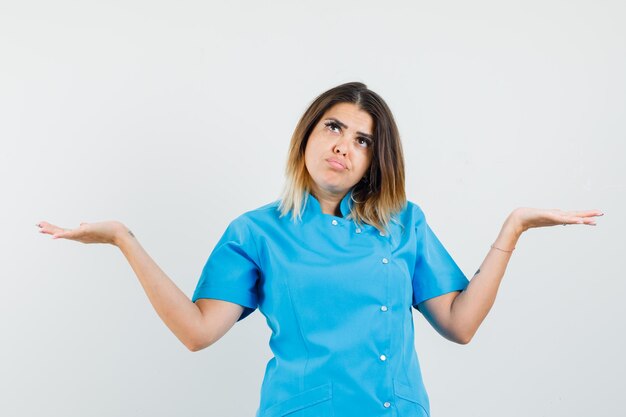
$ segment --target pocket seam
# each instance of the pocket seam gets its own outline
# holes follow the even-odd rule
[[[267,408],[263,414],[264,417],[281,417],[314,405],[332,399],[331,383],[327,383],[322,385],[303,391]]]
[[[430,417],[430,415],[423,405],[416,393],[412,392],[412,388],[409,386],[401,383],[396,380],[393,381],[394,387],[394,394],[401,398],[414,403],[418,405],[422,409],[426,416]]]

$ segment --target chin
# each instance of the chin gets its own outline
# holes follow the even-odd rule
[[[351,186],[343,184],[328,184],[318,185],[318,187],[332,193],[337,194],[347,192],[351,187]]]
[[[311,177],[315,187],[319,189],[325,190],[336,194],[348,191],[352,186],[356,184],[356,182],[352,183],[354,184],[347,183],[344,181],[337,181],[336,175],[330,175],[326,178],[315,178]]]

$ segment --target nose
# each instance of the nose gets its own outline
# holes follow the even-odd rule
[[[343,138],[339,138],[338,142],[335,145],[334,149],[334,153],[345,155],[346,155],[348,146],[347,141],[345,137],[341,137]]]

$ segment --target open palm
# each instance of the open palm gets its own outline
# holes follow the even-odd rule
[[[596,210],[572,211],[567,211],[559,209],[544,209],[524,207],[516,208],[513,213],[519,224],[522,232],[532,228],[558,225],[577,224],[596,225],[594,217],[603,215],[602,211]]]
[[[51,234],[53,239],[62,238],[78,241],[84,243],[100,243],[115,244],[115,239],[118,234],[123,228],[123,224],[117,221],[107,221],[92,223],[81,222],[79,227],[74,229],[66,229],[44,221],[42,221],[36,225],[40,228],[40,233]]]

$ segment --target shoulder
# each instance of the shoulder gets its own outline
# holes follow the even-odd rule
[[[257,208],[240,213],[229,222],[217,246],[224,244],[234,244],[247,253],[251,257],[255,258],[256,250],[256,238],[259,234],[271,220],[278,204],[274,201]]]
[[[422,221],[426,217],[420,205],[414,201],[408,200],[406,204],[399,214],[400,221],[406,225],[413,225]]]
[[[270,218],[274,218],[278,214],[279,210],[279,199],[271,202],[251,210],[245,212],[239,216],[247,219],[253,222],[261,220],[266,220]]]
[[[249,227],[253,225],[259,225],[266,224],[278,218],[279,212],[279,200],[276,200],[256,208],[244,212],[235,217],[231,222],[229,227],[235,227],[240,228]]]
[[[421,206],[417,203],[413,201],[409,200],[407,200],[407,204],[405,209],[412,212],[413,213],[423,214],[423,212]]]

